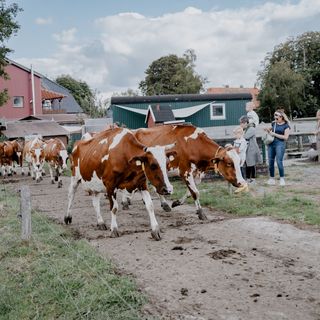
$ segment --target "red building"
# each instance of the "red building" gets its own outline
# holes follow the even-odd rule
[[[0,118],[7,120],[14,120],[24,118],[32,115],[37,116],[42,115],[42,106],[41,83],[41,75],[15,62],[9,60],[6,67],[6,71],[10,78],[9,80],[0,79],[0,92],[7,88],[10,99],[4,105],[0,107]],[[32,79],[32,73],[33,75],[33,82]]]

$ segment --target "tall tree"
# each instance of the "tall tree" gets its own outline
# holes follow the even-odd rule
[[[145,72],[146,76],[145,80],[140,82],[139,87],[144,95],[150,95],[180,94],[195,94],[200,92],[206,82],[206,79],[199,75],[194,71],[196,56],[193,50],[189,49],[184,53],[183,58],[173,54],[159,58],[159,59],[152,62]]]
[[[5,0],[0,0],[0,78],[7,80],[9,75],[5,72],[5,68],[7,64],[5,58],[12,50],[6,46],[6,42],[14,35],[15,35],[20,27],[15,19],[18,13],[18,12],[22,10],[16,3],[10,4],[12,5],[7,6]],[[0,106],[2,106],[9,98],[7,90],[5,88],[0,94]]]
[[[262,120],[265,115],[265,109],[274,109],[279,99],[271,99],[270,94],[275,90],[274,86],[268,79],[272,75],[268,74],[275,71],[274,65],[286,61],[288,66],[292,71],[291,75],[295,77],[295,81],[300,81],[298,96],[295,92],[294,96],[298,99],[299,105],[294,106],[296,109],[292,108],[292,111],[296,111],[304,116],[314,116],[320,105],[320,32],[307,32],[295,38],[291,38],[275,47],[274,51],[267,55],[264,62],[264,69],[259,72],[258,78],[260,83],[261,91],[259,97],[261,100],[260,114],[262,115]],[[279,95],[284,93],[278,91],[275,93]],[[304,88],[301,90],[301,84]],[[281,91],[285,90],[284,86]],[[299,75],[299,77],[294,76]]]
[[[104,101],[98,98],[98,94],[96,91],[92,91],[87,83],[83,81],[76,80],[69,75],[63,75],[58,77],[55,81],[59,84],[68,89],[80,106],[85,113],[94,118],[101,117],[105,116],[105,112],[106,112],[105,108]]]

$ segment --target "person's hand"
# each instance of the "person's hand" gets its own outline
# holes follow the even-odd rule
[[[264,132],[265,131],[270,133],[271,129],[272,128],[264,128]]]

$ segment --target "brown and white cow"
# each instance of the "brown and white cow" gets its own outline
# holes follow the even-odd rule
[[[130,130],[122,128],[116,128],[103,131],[95,135],[90,139],[77,141],[70,157],[72,173],[71,182],[69,189],[69,200],[67,212],[64,218],[66,224],[71,223],[72,219],[70,210],[77,187],[81,183],[84,189],[90,193],[92,197],[92,201],[97,215],[97,220],[99,228],[106,228],[104,221],[100,213],[100,200],[101,194],[107,194],[110,203],[111,219],[111,236],[119,236],[116,215],[118,208],[116,197],[117,190],[126,190],[131,193],[136,190],[140,191],[148,213],[150,218],[152,238],[160,241],[160,229],[154,213],[154,207],[149,193],[147,187],[147,178],[160,195],[172,194],[173,188],[169,181],[166,170],[167,156],[172,156],[176,153],[167,149],[174,146],[161,146],[147,147],[137,141],[133,134]]]
[[[14,150],[13,146],[10,141],[3,141],[5,142],[0,142],[0,161],[1,169],[3,176],[8,176],[12,175],[13,171],[13,164]]]
[[[66,148],[64,144],[60,139],[56,138],[46,141],[46,144],[44,148],[44,152],[45,160],[48,164],[49,165],[49,169],[52,185],[56,181],[58,181],[58,188],[62,188],[62,182],[61,175],[63,171],[67,168],[67,164],[68,154]],[[55,172],[55,177],[53,177],[53,169]]]
[[[201,181],[201,175],[207,171],[213,169],[217,171],[228,181],[237,188],[245,182],[241,174],[240,165],[240,160],[238,154],[232,149],[227,149],[220,146],[208,137],[203,130],[192,125],[185,124],[177,125],[172,124],[145,129],[140,129],[133,131],[138,141],[147,146],[158,145],[163,145],[175,143],[175,147],[173,149],[177,154],[174,160],[169,162],[169,169],[178,169],[178,173],[187,186],[188,190],[186,194],[179,200],[173,201],[172,207],[180,205],[186,200],[187,196],[191,194],[195,202],[199,219],[203,220],[206,219],[201,207],[199,199],[199,192],[196,185]],[[160,195],[161,205],[167,211],[171,210],[164,197]]]
[[[28,170],[29,168],[28,175],[30,175],[31,173],[32,178],[36,180],[36,182],[40,182],[42,179],[42,171],[45,159],[44,150],[45,145],[46,145],[45,141],[44,141],[38,137],[37,137],[32,140],[26,142],[23,150],[23,157],[27,163],[28,165]]]

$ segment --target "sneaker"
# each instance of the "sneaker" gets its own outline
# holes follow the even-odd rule
[[[268,185],[275,185],[275,179],[273,178],[269,178],[269,180],[267,182]]]
[[[281,186],[285,186],[285,182],[284,178],[280,178],[280,182],[279,185]]]

